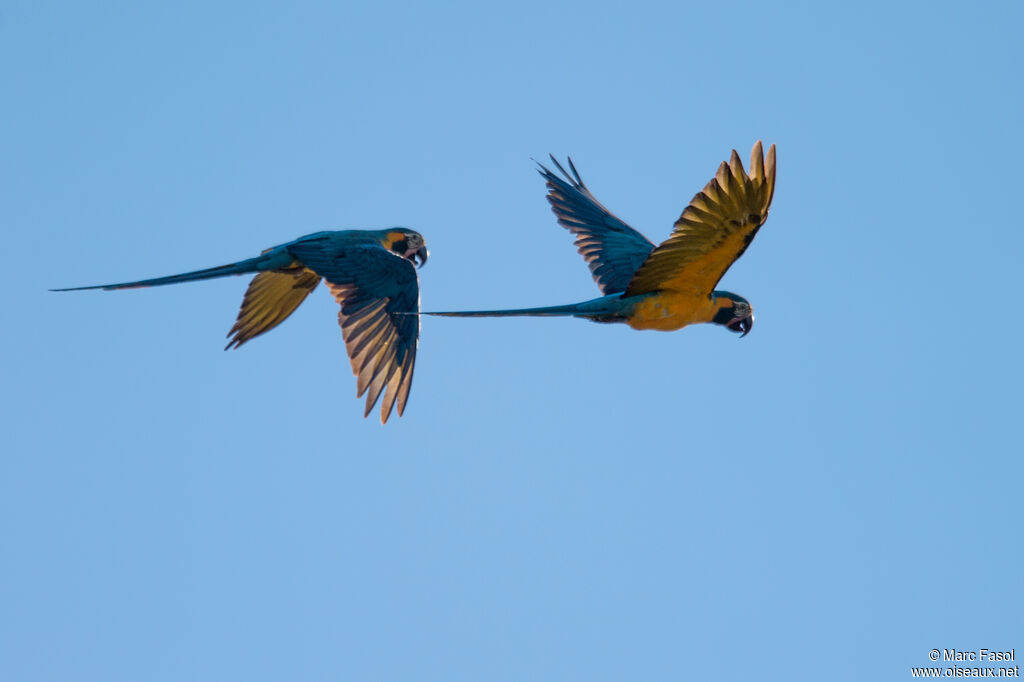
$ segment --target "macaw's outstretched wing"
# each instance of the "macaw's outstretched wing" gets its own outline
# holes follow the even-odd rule
[[[775,145],[771,146],[765,159],[760,140],[752,148],[749,175],[745,172],[737,153],[733,150],[730,161],[722,163],[715,177],[693,198],[676,223],[672,235],[654,250],[638,270],[626,289],[625,296],[634,296],[661,290],[668,290],[710,295],[725,272],[744,252],[767,217],[775,186],[776,170]]]
[[[230,340],[225,349],[240,347],[245,342],[270,330],[285,320],[305,299],[321,280],[320,276],[301,265],[289,270],[261,272],[252,280],[245,294],[236,322],[228,333]]]
[[[395,404],[399,417],[403,413],[411,388],[419,330],[419,315],[396,315],[392,313],[417,313],[419,309],[419,291],[415,268],[410,261],[394,254],[377,245],[325,248],[316,241],[289,245],[290,252],[308,268],[323,278],[341,307],[339,321],[354,374],[357,379],[357,397],[367,394],[364,416],[368,415],[383,393],[380,416],[382,423],[386,423]]]
[[[656,246],[648,239],[607,210],[591,193],[581,179],[570,158],[567,163],[572,172],[571,176],[552,155],[552,161],[565,178],[559,177],[540,163],[539,173],[544,177],[548,190],[547,198],[560,224],[576,235],[575,245],[588,264],[593,277],[604,295],[623,292],[637,270]]]

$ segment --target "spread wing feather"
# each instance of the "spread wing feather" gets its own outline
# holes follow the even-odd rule
[[[560,224],[576,236],[575,245],[588,264],[593,277],[601,290],[606,295],[624,291],[636,271],[655,247],[647,238],[610,212],[599,202],[584,184],[570,158],[567,162],[573,174],[568,173],[552,155],[552,161],[564,177],[560,177],[541,164],[539,172],[545,180],[548,190],[547,198]]]
[[[651,252],[650,256],[639,268],[625,290],[626,297],[662,290],[669,290],[710,295],[725,272],[744,252],[767,217],[774,192],[776,173],[775,145],[771,145],[766,158],[759,140],[752,149],[749,176],[745,171],[737,153],[733,150],[730,160],[721,164],[714,178],[694,197],[678,219],[670,237]]]
[[[286,271],[268,271],[257,274],[251,282],[245,294],[236,322],[228,333],[230,340],[225,349],[236,348],[251,339],[268,331],[287,319],[322,279],[315,273],[303,267],[297,267]]]
[[[412,263],[376,245],[334,246],[312,242],[288,246],[294,256],[308,268],[324,279],[332,294],[340,305],[339,322],[357,384],[357,398],[366,394],[365,417],[383,395],[380,414],[382,423],[386,423],[395,405],[399,416],[404,412],[411,385],[419,332],[419,315],[394,315],[394,313],[418,313],[419,295],[416,271]]]

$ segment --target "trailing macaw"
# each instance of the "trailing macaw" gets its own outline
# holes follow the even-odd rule
[[[765,158],[760,140],[752,148],[749,176],[734,149],[729,161],[721,164],[714,178],[691,201],[676,222],[672,234],[659,247],[610,212],[589,192],[569,158],[570,175],[552,155],[552,160],[564,179],[538,163],[548,189],[547,198],[560,224],[576,236],[575,243],[604,296],[581,303],[548,307],[487,311],[432,312],[423,314],[465,317],[488,316],[574,316],[601,322],[623,322],[635,329],[676,330],[690,324],[712,322],[745,336],[753,326],[754,316],[750,303],[740,295],[714,289],[728,268],[743,254],[767,217],[774,191],[776,172],[775,145],[771,146]]]
[[[134,282],[58,289],[52,291],[107,290],[154,286],[258,272],[247,288],[236,322],[228,333],[227,349],[237,347],[282,323],[323,279],[340,305],[339,322],[357,384],[357,398],[366,393],[365,418],[384,392],[380,422],[386,423],[396,401],[398,416],[402,416],[411,386],[419,331],[418,315],[393,315],[392,313],[416,313],[420,307],[416,265],[423,266],[429,257],[422,235],[410,229],[398,227],[371,231],[355,230],[318,232],[263,251],[261,256],[214,268]]]

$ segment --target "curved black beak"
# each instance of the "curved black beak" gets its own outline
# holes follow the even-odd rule
[[[422,267],[428,260],[429,253],[425,245],[414,251],[409,251],[405,256],[414,263],[418,267]],[[419,258],[419,262],[417,264],[417,257]]]
[[[753,326],[754,320],[753,315],[742,318],[737,318],[731,321],[727,326],[731,331],[739,333],[741,332],[740,339],[747,335]]]

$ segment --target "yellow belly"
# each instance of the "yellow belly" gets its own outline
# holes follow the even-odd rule
[[[649,297],[640,302],[627,321],[632,328],[640,330],[649,329],[664,331],[673,331],[694,323],[711,322],[717,311],[717,307],[709,297],[680,294],[679,292],[665,291]]]

